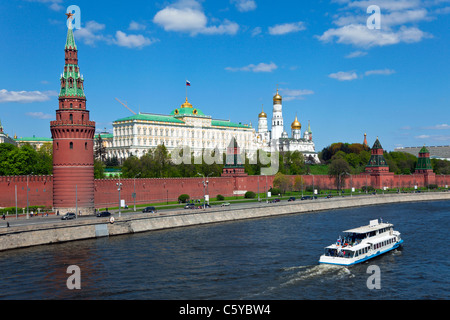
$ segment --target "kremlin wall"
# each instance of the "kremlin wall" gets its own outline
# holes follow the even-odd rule
[[[204,192],[203,177],[195,178],[140,179],[120,179],[122,184],[121,197],[130,208],[134,205],[133,193],[136,192],[136,205],[172,201],[176,201],[180,194],[189,194],[192,199],[203,199]],[[371,185],[377,188],[387,187],[391,189],[404,188],[425,187],[429,184],[435,184],[442,188],[450,184],[450,175],[438,175],[433,177],[434,181],[429,181],[426,174],[398,175],[388,174],[384,176],[375,176],[368,174],[353,175],[345,180],[345,188],[361,189],[362,186]],[[273,185],[274,176],[267,176],[267,184],[265,176],[242,176],[238,177],[210,177],[206,192],[212,198],[220,194],[228,197],[237,195],[242,196],[247,191],[251,191],[263,193]],[[0,207],[15,207],[15,190],[17,185],[17,203],[19,214],[27,205],[27,176],[2,176],[0,180]],[[28,176],[29,193],[28,191],[29,205],[53,208],[53,176]],[[95,208],[118,207],[119,197],[117,186],[119,179],[102,179],[94,181]],[[334,179],[326,175],[304,175],[305,186],[314,186],[323,189],[335,189]],[[73,207],[75,207],[75,201],[76,197],[75,186],[73,186]],[[290,176],[293,183],[296,176]]]

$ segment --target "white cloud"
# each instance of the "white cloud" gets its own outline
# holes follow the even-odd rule
[[[356,51],[352,52],[346,56],[344,57],[349,58],[355,58],[364,56],[368,54],[368,52],[364,51]]]
[[[364,25],[356,25],[352,24],[339,28],[332,28],[328,30],[321,36],[319,36],[319,40],[326,42],[329,42],[336,38],[336,43],[348,44],[355,45],[353,46],[368,48],[377,46],[394,45],[402,42],[409,43],[420,42],[423,39],[431,36],[415,27],[408,27],[402,26],[398,31],[384,30],[370,30]]]
[[[353,71],[347,72],[340,71],[340,72],[330,74],[329,77],[341,81],[349,81],[354,80],[358,78],[357,74]]]
[[[45,114],[42,112],[29,112],[25,115],[36,119],[52,119],[53,117],[53,116],[49,114]]]
[[[365,72],[365,76],[376,75],[387,75],[394,74],[395,72],[395,70],[387,69],[382,69],[378,70],[370,70]]]
[[[262,31],[261,27],[255,27],[252,31],[252,33],[251,33],[253,37],[258,35],[262,33]]]
[[[450,129],[450,125],[446,124],[440,124],[433,126],[429,127],[425,127],[424,129],[439,130],[448,130]]]
[[[129,26],[128,30],[135,31],[145,30],[146,28],[147,27],[143,24],[133,21],[131,21]]]
[[[151,45],[153,43],[158,40],[152,40],[143,36],[144,35],[128,35],[125,33],[121,31],[117,31],[116,33],[116,37],[114,41],[114,43],[118,45],[123,47],[134,48],[141,48],[145,46]]]
[[[75,41],[79,40],[90,46],[95,46],[99,42],[104,42],[108,44],[114,44],[122,47],[133,48],[139,48],[139,49],[152,44],[158,41],[157,39],[150,39],[142,35],[129,35],[121,31],[117,31],[114,37],[110,35],[104,35],[100,33],[105,29],[106,25],[93,21],[87,21],[85,26],[80,29],[74,31]],[[136,28],[142,25],[134,24],[132,21],[129,28]]]
[[[233,35],[237,33],[239,29],[239,25],[237,23],[226,20],[221,24],[214,26],[208,26],[208,19],[203,10],[199,2],[192,0],[181,0],[157,12],[153,19],[153,23],[160,25],[165,31],[182,32],[188,33],[192,36],[200,34],[212,35],[217,34],[226,34]]]
[[[41,102],[50,100],[52,96],[56,96],[59,94],[55,91],[47,91],[43,92],[37,91],[9,91],[5,89],[0,89],[0,103],[26,103]]]
[[[433,142],[446,143],[450,142],[450,135],[420,135],[415,137],[417,139],[424,139]]]
[[[419,22],[430,21],[434,19],[430,14],[430,10],[423,6],[432,7],[440,1],[429,1],[425,4],[420,0],[362,0],[358,1],[354,0],[337,0],[336,2],[344,5],[337,15],[333,15],[333,22],[337,27],[326,30],[318,39],[324,42],[336,41],[336,43],[347,44],[368,49],[372,47],[381,46],[393,45],[401,43],[415,43],[431,37],[431,35],[419,29],[417,25]],[[369,16],[366,11],[370,5],[378,5],[381,9],[381,29],[376,29],[372,30],[367,27],[366,22]]]
[[[283,100],[286,101],[299,100],[303,100],[305,95],[310,95],[314,94],[314,91],[306,89],[280,89],[281,92],[283,96]]]
[[[242,12],[246,12],[255,10],[257,7],[257,5],[255,1],[253,0],[231,0],[231,3],[234,3],[238,11]]]
[[[299,22],[293,23],[289,23],[276,25],[272,27],[269,27],[269,34],[274,35],[283,35],[289,33],[301,31],[306,29],[303,22]]]
[[[107,37],[97,33],[105,29],[105,25],[97,22],[95,21],[87,21],[85,25],[85,26],[80,29],[75,30],[74,33],[75,41],[80,40],[86,44],[89,45],[93,46],[96,42],[101,41],[107,41]]]
[[[60,5],[62,2],[62,0],[27,0],[25,1],[32,2],[36,2],[40,3],[49,4],[49,8],[52,10],[57,11],[59,11],[65,8],[61,5]]]
[[[249,72],[253,72],[257,73],[262,72],[272,72],[278,68],[278,66],[274,63],[272,62],[268,64],[266,63],[260,63],[256,65],[252,64],[243,67],[237,68],[229,67],[225,68],[225,70],[233,72],[242,71]]]

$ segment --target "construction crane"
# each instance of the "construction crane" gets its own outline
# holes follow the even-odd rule
[[[136,115],[136,113],[128,107],[125,103],[121,102],[118,98],[115,98],[115,99],[130,111],[134,114]]]

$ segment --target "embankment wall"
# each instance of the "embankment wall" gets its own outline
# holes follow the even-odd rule
[[[229,208],[225,209],[221,208],[202,211],[181,211],[166,213],[160,213],[156,215],[140,214],[118,218],[111,224],[107,218],[65,221],[49,224],[4,228],[0,229],[0,251],[40,245],[60,243],[78,240],[93,239],[101,237],[123,235],[158,230],[241,220],[320,211],[354,207],[407,202],[445,200],[450,200],[450,192],[405,194],[391,195],[360,196],[341,198],[324,199],[311,201],[302,201],[279,203],[275,206],[268,206],[263,203],[257,203],[253,206],[247,208],[237,209]]]

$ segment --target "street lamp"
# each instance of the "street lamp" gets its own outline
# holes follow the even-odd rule
[[[119,196],[119,217],[121,217],[121,198],[120,194],[122,186],[122,183],[120,183],[120,175],[119,177],[119,183],[116,183],[117,188],[118,186]]]
[[[209,181],[207,179],[211,173],[209,174],[205,177],[205,175],[198,173],[197,173],[198,175],[203,176],[204,195],[204,202],[203,207],[205,210],[206,206],[205,208],[206,202],[206,188],[208,187]],[[206,181],[205,183],[205,179],[206,177]],[[207,195],[209,196],[209,194]],[[209,197],[207,198],[209,199]]]
[[[342,195],[342,190],[341,179],[341,175],[345,174],[350,175],[348,172],[343,172],[339,174],[339,183],[340,195]]]
[[[29,219],[29,199],[28,195],[29,189],[29,176],[34,174],[33,173],[32,171],[30,175],[29,173],[27,176],[27,212],[26,219]]]
[[[138,177],[141,173],[140,171],[134,178],[134,191],[133,195],[134,201],[134,212],[136,212],[136,192],[135,183],[136,177]]]

